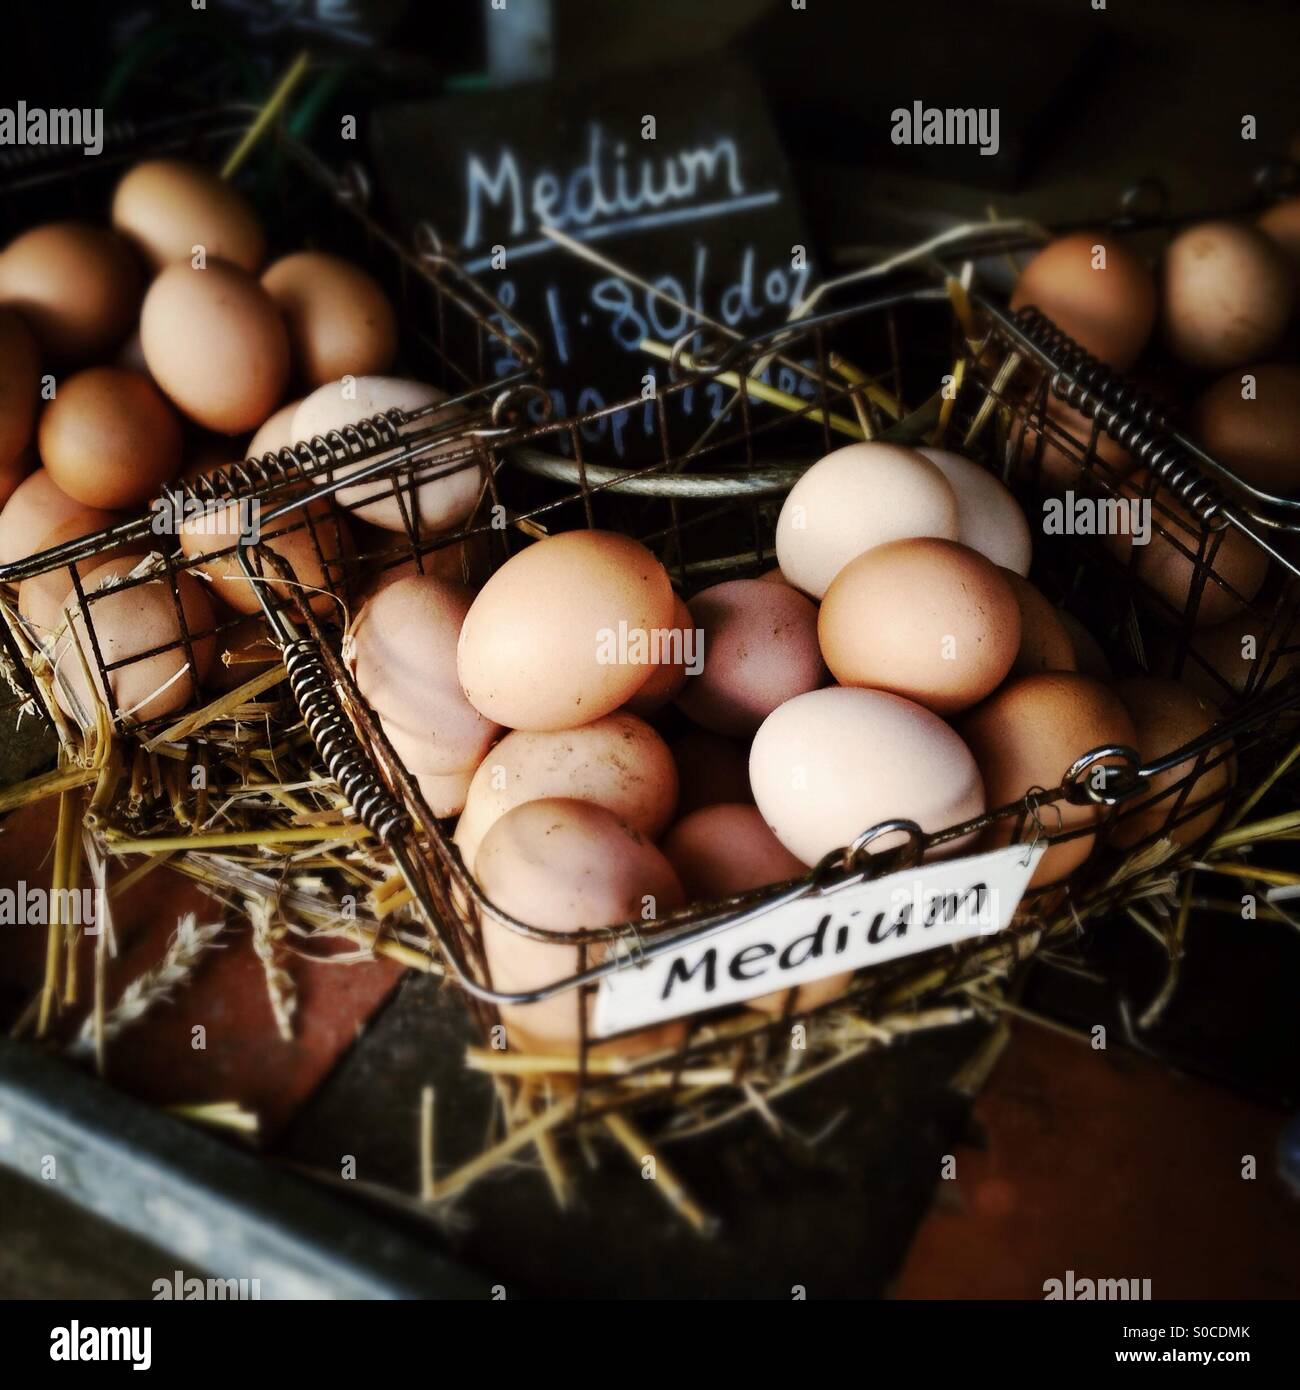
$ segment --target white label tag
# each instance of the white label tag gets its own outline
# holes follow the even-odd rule
[[[1046,846],[1015,846],[953,860],[928,862],[876,880],[801,897],[733,927],[727,927],[641,963],[630,957],[624,967],[600,979],[592,1027],[597,1038],[738,1002],[833,975],[1003,930],[1008,925]]]

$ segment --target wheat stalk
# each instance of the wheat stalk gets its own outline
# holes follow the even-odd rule
[[[194,913],[189,913],[178,920],[177,927],[160,962],[130,982],[103,1020],[102,1039],[106,1043],[135,1023],[157,1004],[170,999],[174,990],[188,981],[202,956],[212,947],[225,926],[224,921],[198,925]],[[69,1050],[76,1056],[89,1056],[95,1049],[93,1013],[83,1024]]]

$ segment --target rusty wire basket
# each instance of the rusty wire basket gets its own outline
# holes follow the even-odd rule
[[[445,437],[501,429],[523,403],[515,395],[537,376],[541,354],[535,338],[446,253],[434,229],[426,224],[399,238],[371,214],[369,180],[360,164],[336,172],[278,127],[269,132],[249,181],[270,233],[273,252],[319,248],[362,264],[383,286],[397,311],[400,371],[446,393],[439,405],[386,416],[169,484],[170,514],[158,508],[0,568],[6,663],[14,681],[25,686],[32,704],[73,738],[94,719],[76,693],[66,696],[71,724],[49,699],[50,682],[33,679],[36,670],[58,681],[52,662],[86,663],[92,680],[108,693],[130,667],[175,653],[179,671],[197,671],[196,652],[219,651],[249,624],[220,603],[201,624],[181,600],[181,578],[198,563],[176,551],[174,527],[158,519],[237,500],[269,509],[278,501],[364,460],[383,459],[390,468],[434,454]],[[117,178],[135,160],[168,156],[214,165],[239,141],[255,112],[251,107],[224,107],[211,113],[110,128],[101,157],[88,161],[80,153],[0,160],[4,238],[44,220],[74,217],[103,221]],[[124,589],[160,582],[170,596],[175,621],[163,644],[115,657],[105,653],[95,618]],[[339,541],[340,511],[329,503],[310,528],[325,590],[340,597],[354,588],[353,571],[390,544],[387,532],[361,526],[349,547]],[[22,618],[14,594],[23,581],[66,570],[72,608],[85,618],[73,652],[65,633],[60,647]],[[189,697],[152,717],[111,705],[115,731],[145,743],[216,693],[185,675]],[[153,562],[108,589],[87,593],[82,581],[96,562],[124,552],[153,555]],[[305,523],[291,516],[282,524],[285,535],[304,529]],[[408,536],[415,533],[410,515],[399,496]]]
[[[859,972],[847,994],[809,1018],[797,1012],[792,988],[777,1019],[738,1010],[692,1015],[679,1042],[665,1051],[611,1066],[598,1049],[582,1004],[576,1055],[546,1060],[547,1080],[565,1096],[564,1122],[627,1105],[668,1104],[689,1098],[692,1118],[730,1107],[741,1078],[781,1085],[791,1069],[791,1027],[807,1032],[801,1068],[814,1072],[906,1028],[967,1018],[980,986],[1007,976],[1045,941],[1153,889],[1171,893],[1198,846],[1180,843],[1177,831],[1224,801],[1253,806],[1278,766],[1276,745],[1299,706],[1296,530],[1207,476],[1160,411],[1032,312],[1012,317],[952,279],[917,283],[735,344],[689,335],[673,347],[671,376],[649,400],[639,398],[579,417],[463,440],[458,453],[485,469],[484,508],[464,534],[420,540],[390,561],[426,568],[435,551],[471,540],[487,548],[493,568],[541,534],[592,524],[639,537],[660,556],[683,595],[725,578],[756,575],[772,565],[775,516],[792,481],[815,459],[851,437],[948,444],[985,464],[1011,485],[1032,517],[1067,466],[1069,485],[1105,498],[1133,487],[1107,459],[1113,439],[1145,469],[1155,532],[1190,571],[1187,602],[1174,606],[1137,564],[1078,534],[1038,544],[1034,578],[1051,600],[1074,607],[1122,669],[1168,675],[1203,667],[1225,712],[1213,731],[1143,766],[1133,748],[1080,749],[1060,784],[933,834],[903,820],[872,827],[798,881],[660,918],[568,933],[545,932],[506,916],[479,891],[451,838],[451,824],[435,819],[326,631],[301,601],[262,600],[308,729],[359,818],[386,844],[424,922],[467,996],[485,1039],[501,1046],[498,1006],[526,1004],[574,990],[590,997],[604,976],[756,918],[782,904],[913,865],[931,848],[998,824],[1016,840],[1048,843],[1096,833],[1092,857],[1063,884],[1028,893],[1007,931]],[[481,925],[489,914],[508,930],[579,951],[579,970],[540,990],[514,995],[493,990]],[[1247,676],[1199,651],[1201,608],[1213,592],[1257,625],[1260,648]],[[600,441],[616,411],[653,411],[660,458],[636,469],[601,461]],[[1257,592],[1233,594],[1214,562],[1229,533],[1256,556],[1265,576]],[[719,384],[729,403],[706,430],[682,406],[681,393]],[[1098,821],[1063,831],[1050,811],[1058,801],[1094,805]],[[1105,822],[1141,814],[1143,830],[1117,851],[1105,847]],[[1238,772],[1211,797],[1190,795],[1205,773],[1233,758]],[[413,465],[402,464],[395,479],[379,459],[365,470],[378,486],[407,485]],[[240,554],[249,575],[276,559],[250,544]],[[1055,401],[1077,410],[1078,427],[1068,428],[1048,408]],[[872,854],[871,842],[890,832],[904,844]],[[436,466],[454,466],[458,452],[449,447]],[[337,497],[338,483],[324,483],[316,495]],[[534,1087],[539,1068],[519,1072]]]

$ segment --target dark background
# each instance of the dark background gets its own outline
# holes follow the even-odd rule
[[[1300,939],[1289,929],[1200,914],[1192,926],[1184,985],[1163,1026],[1137,1048],[1128,1047],[1118,1001],[1146,1001],[1160,981],[1155,949],[1131,926],[1107,923],[1087,948],[1093,984],[1037,967],[1022,1002],[1070,1028],[1106,1021],[1116,1044],[1103,1057],[1030,1021],[1013,1024],[1008,1052],[974,1111],[956,1077],[989,1036],[980,1026],[903,1044],[805,1095],[791,1122],[806,1138],[829,1113],[842,1121],[819,1143],[775,1139],[756,1121],[683,1150],[676,1158],[701,1201],[724,1218],[724,1234],[705,1248],[666,1221],[633,1173],[603,1175],[577,1216],[558,1217],[536,1172],[520,1172],[477,1193],[454,1232],[424,1232],[501,1277],[559,1292],[785,1294],[790,1267],[823,1293],[1033,1297],[1047,1275],[1104,1261],[1103,1274],[1162,1272],[1170,1294],[1296,1296],[1297,1209],[1273,1171],[1270,1149],[1300,1098],[1296,989],[1300,982]],[[526,55],[562,83],[723,52],[751,63],[775,117],[823,266],[989,210],[1060,222],[1107,212],[1133,180],[1157,174],[1180,210],[1236,206],[1250,196],[1255,168],[1292,150],[1299,126],[1300,7],[1280,0],[1232,7],[1204,0],[1114,1],[1101,13],[1082,0],[895,4],[810,1],[804,13],[760,0],[556,0],[551,48]],[[211,3],[203,14],[176,4],[11,7],[0,62],[5,103],[97,105],[106,89],[121,116],[258,96],[301,46],[312,46],[328,74],[302,133],[337,131],[338,113],[487,85],[492,61],[478,3],[358,2],[350,22],[325,28],[312,7]],[[422,981],[411,982],[289,1130],[278,1156],[310,1165],[348,1133],[370,1170],[408,1191],[415,1182],[409,1111],[455,1021]],[[1,1174],[0,1292],[136,1296],[171,1258],[140,1245]],[[896,150],[887,141],[887,110],[915,99],[939,106],[999,105],[1004,155]],[[1206,1176],[1248,1144],[1264,1153],[1265,1176],[1249,1193]],[[969,1176],[945,1188],[914,1246],[917,1229],[934,1197],[938,1154],[970,1153]],[[470,1145],[481,1131],[477,1097],[447,1143]],[[9,778],[31,754],[5,734]],[[1240,139],[1243,113],[1259,119],[1255,144]]]

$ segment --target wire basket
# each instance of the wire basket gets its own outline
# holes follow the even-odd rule
[[[782,904],[915,864],[929,849],[1004,822],[1015,840],[1049,843],[1096,833],[1097,849],[1067,883],[1028,893],[1007,931],[859,972],[848,994],[811,1018],[798,1011],[793,988],[775,1019],[740,1010],[692,1016],[671,1048],[610,1066],[590,1032],[586,1004],[577,1007],[579,1039],[574,1057],[545,1059],[550,1081],[567,1089],[566,1121],[622,1106],[690,1100],[694,1112],[724,1103],[726,1087],[701,1085],[702,1075],[740,1080],[789,1068],[791,1027],[808,1028],[805,1069],[843,1057],[893,1024],[957,1021],[963,989],[1011,973],[1043,940],[1146,889],[1151,871],[1170,872],[1194,851],[1167,836],[1229,797],[1228,781],[1212,799],[1188,796],[1207,771],[1235,758],[1238,790],[1260,795],[1283,718],[1300,708],[1300,686],[1285,667],[1297,648],[1297,572],[1292,532],[1267,526],[1201,474],[1158,410],[1029,310],[1013,318],[953,281],[915,284],[736,344],[690,334],[672,348],[672,378],[650,397],[464,444],[487,471],[491,513],[461,535],[422,542],[392,560],[424,568],[432,549],[474,538],[489,548],[493,567],[543,532],[595,525],[636,536],[655,550],[684,594],[724,578],[757,574],[772,564],[774,524],[783,496],[808,463],[851,437],[950,444],[995,470],[1031,508],[1058,485],[1043,459],[1054,448],[1070,459],[1071,485],[1105,495],[1127,487],[1123,472],[1106,464],[1106,441],[1117,440],[1167,492],[1154,507],[1154,528],[1191,569],[1187,603],[1175,607],[1135,568],[1079,534],[1040,548],[1034,577],[1051,600],[1072,604],[1130,668],[1171,675],[1200,660],[1227,696],[1225,717],[1210,733],[1144,766],[1130,747],[1080,748],[1062,783],[933,834],[905,820],[874,826],[797,881],[645,922],[614,923],[597,930],[550,933],[511,918],[483,896],[452,842],[450,824],[436,820],[324,629],[304,604],[263,601],[302,713],[327,768],[361,819],[387,846],[428,928],[467,996],[485,1039],[501,1045],[499,1006],[528,1004],[576,990],[589,997],[611,972],[755,919]],[[1214,562],[1230,528],[1267,571],[1258,593],[1236,596],[1268,633],[1249,681],[1197,651],[1199,607],[1224,582]],[[535,992],[508,994],[493,990],[482,927],[489,915],[509,932],[578,951],[578,970]],[[652,411],[661,455],[652,464],[626,469],[591,456],[613,412]],[[705,385],[721,388],[719,417],[703,432],[678,398]],[[1141,812],[1143,829],[1118,854],[1102,846],[1108,821]],[[1064,802],[1094,805],[1103,821],[1069,830],[1054,823],[1050,808]],[[1057,400],[1077,410],[1082,429],[1067,429],[1048,409]],[[240,552],[248,573],[273,560],[250,545]],[[880,854],[869,847],[887,832],[905,842]]]
[[[266,508],[360,462],[380,458],[389,467],[433,453],[447,436],[500,429],[525,402],[515,398],[540,370],[537,340],[446,253],[433,227],[422,223],[406,241],[384,227],[369,210],[371,186],[360,164],[336,172],[278,127],[269,133],[250,181],[278,252],[308,248],[330,251],[363,266],[383,285],[397,313],[401,370],[447,394],[438,405],[411,412],[396,411],[293,446],[168,485],[174,516],[236,500]],[[199,621],[182,591],[199,560],[175,553],[174,537],[160,545],[157,506],[139,516],[0,568],[0,584],[12,590],[26,580],[67,570],[73,611],[84,616],[74,652],[65,644],[58,662],[85,663],[102,692],[114,688],[128,668],[175,654],[178,672],[196,672],[196,652],[227,640],[244,619],[218,604]],[[89,162],[79,153],[0,158],[4,237],[45,220],[73,217],[102,220],[121,170],[140,159],[173,156],[215,165],[241,137],[255,112],[251,107],[226,107],[214,112],[109,129],[101,157]],[[96,617],[126,589],[158,582],[169,596],[174,617],[161,644],[116,658],[105,650]],[[14,602],[3,603],[7,663],[41,711],[72,735],[94,718],[73,693],[70,726],[33,672],[59,678],[43,651],[45,637],[23,621]],[[369,550],[386,546],[385,533],[370,530],[346,546],[340,536],[341,511],[328,502],[309,528],[324,591],[339,598],[353,590],[353,569],[364,566]],[[212,695],[186,674],[190,698],[158,715],[114,707],[111,715],[118,731],[144,742]],[[96,560],[124,552],[150,552],[155,560],[106,589],[87,594],[81,580]],[[282,523],[285,536],[304,529],[304,521],[290,517]],[[206,559],[233,557],[234,545],[211,550]]]

